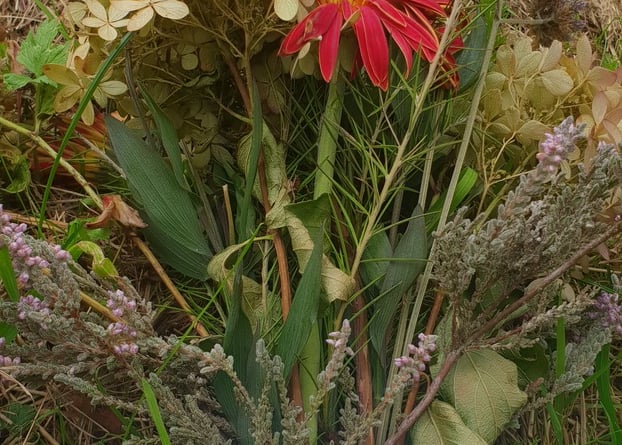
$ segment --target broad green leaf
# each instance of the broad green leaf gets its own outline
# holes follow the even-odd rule
[[[371,285],[379,291],[383,278],[390,264],[388,260],[392,257],[393,253],[388,236],[385,229],[374,234],[367,245],[363,254],[360,269],[362,283],[366,286]],[[379,292],[374,292],[375,296]]]
[[[518,409],[526,402],[527,396],[517,385],[518,375],[516,365],[494,351],[483,349],[467,352],[461,357],[448,375],[441,387],[441,391],[445,399],[454,406],[466,425],[488,443],[493,443]]]
[[[19,292],[17,282],[10,255],[6,245],[0,248],[0,280],[10,300],[15,302],[19,300]]]
[[[32,79],[26,75],[20,74],[11,73],[7,73],[3,75],[4,87],[9,91],[13,91],[23,87],[27,85]]]
[[[306,342],[313,326],[317,321],[317,317],[321,295],[322,246],[323,234],[321,230],[313,240],[314,246],[301,279],[296,290],[288,317],[284,324],[274,351],[274,355],[279,355],[283,361],[284,367],[284,375],[289,376],[291,370]]]
[[[487,442],[467,427],[455,409],[449,404],[435,399],[409,432],[410,439],[412,444],[439,445],[487,445]]]
[[[141,85],[140,91],[153,117],[159,132],[159,135],[178,184],[185,189],[189,189],[183,173],[182,157],[177,134],[171,122],[156,103]]]
[[[200,279],[206,279],[206,266],[212,255],[202,230],[196,211],[189,194],[178,183],[172,171],[160,156],[156,153],[141,139],[117,120],[107,116],[106,121],[111,143],[119,163],[127,175],[128,183],[135,198],[142,207],[141,215],[148,226],[144,232],[154,250],[163,261],[185,275]]]
[[[149,413],[158,433],[158,436],[162,445],[170,445],[171,442],[163,420],[161,414],[155,394],[151,385],[148,380],[143,378],[141,380],[141,384],[143,393]]]
[[[476,171],[466,166],[461,172],[450,207],[450,212],[455,211],[458,206],[463,202],[476,184],[478,179],[478,175]],[[439,198],[431,204],[426,214],[426,229],[428,233],[430,233],[437,228],[438,222],[440,218],[440,213],[443,206],[446,195],[444,192]]]
[[[381,294],[374,304],[374,315],[370,322],[370,338],[374,347],[381,357],[387,332],[406,292],[424,268],[427,257],[427,236],[425,226],[425,220],[420,207],[418,205],[414,210],[405,232],[399,241],[392,256],[391,261],[381,286]]]
[[[487,40],[487,27],[486,22],[483,16],[479,15],[473,22],[469,24],[469,33],[464,42],[464,48],[456,56],[456,61],[460,82],[459,93],[469,88],[475,83],[479,76],[486,52]]]

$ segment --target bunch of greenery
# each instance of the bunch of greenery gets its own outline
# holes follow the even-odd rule
[[[359,64],[374,69],[357,23],[379,13],[396,44],[389,54],[404,54],[408,41],[375,0],[353,5],[362,10],[338,26],[321,24],[332,4],[293,0],[262,1],[86,0],[70,2],[63,11],[45,10],[50,18],[28,35],[17,52],[9,54],[2,88],[23,93],[31,105],[28,125],[0,115],[7,192],[27,194],[35,145],[53,160],[38,211],[38,240],[2,213],[0,242],[2,361],[7,380],[27,385],[70,388],[111,412],[116,428],[107,428],[129,443],[402,443],[492,444],[523,411],[546,405],[552,420],[562,418],[566,393],[579,389],[602,347],[611,341],[620,307],[613,292],[595,302],[597,287],[568,280],[574,265],[622,231],[618,201],[622,167],[614,143],[620,143],[620,71],[594,67],[592,49],[585,37],[576,42],[576,56],[564,56],[560,41],[535,51],[529,38],[499,33],[503,1],[433,3],[415,12],[438,51],[393,58],[384,89],[382,72],[348,76]],[[180,337],[155,333],[151,306],[106,258],[94,230],[108,223],[127,233],[157,267],[164,262],[172,278],[157,268],[189,320]],[[59,166],[77,181],[100,216],[63,236],[60,248],[42,239],[48,204]],[[68,152],[86,147],[97,154],[101,168],[121,173],[114,184],[88,182]],[[343,32],[334,73],[326,73],[325,28]],[[283,33],[315,34],[295,56],[279,57]],[[62,141],[51,142],[45,133],[64,120]],[[90,274],[77,261],[85,253],[93,257]],[[104,123],[110,147],[95,149],[105,135],[96,133]],[[564,332],[572,324],[581,335],[566,341]],[[611,435],[620,433],[614,416],[610,416]],[[587,316],[599,321],[598,330],[585,322]],[[509,174],[519,180],[495,185]]]

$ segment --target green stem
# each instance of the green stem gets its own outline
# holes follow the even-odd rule
[[[334,80],[329,85],[327,102],[320,128],[320,133],[318,142],[317,165],[318,170],[316,171],[315,184],[314,199],[318,198],[323,194],[331,192],[332,186],[338,134],[342,114],[344,90],[345,86],[343,80],[336,75]]]
[[[315,181],[314,199],[318,199],[322,194],[331,194],[338,137],[343,105],[343,99],[345,86],[342,79],[335,75],[335,79],[329,83],[327,102],[320,128],[318,143],[317,166]],[[308,339],[301,352],[300,367],[300,386],[305,412],[309,413],[309,407],[310,396],[315,395],[317,391],[316,377],[319,373],[321,368],[321,354],[322,348],[318,323],[314,323]],[[310,431],[309,440],[310,445],[317,443],[318,435],[318,419],[316,413],[309,420],[307,425]]]

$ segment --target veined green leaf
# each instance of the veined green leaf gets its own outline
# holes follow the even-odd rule
[[[409,433],[412,444],[439,445],[487,445],[487,442],[466,426],[457,411],[449,404],[441,401],[435,400],[425,412],[418,420]]]
[[[456,61],[460,80],[459,93],[471,87],[478,79],[485,56],[488,36],[487,35],[488,31],[486,21],[481,14],[468,26],[470,31],[464,42],[464,48],[456,56]]]
[[[366,286],[371,285],[378,291],[373,294],[378,295],[382,280],[389,266],[389,260],[392,256],[393,252],[386,230],[382,230],[373,235],[367,245],[363,254],[360,269],[362,283]]]
[[[469,428],[480,436],[488,443],[493,443],[517,410],[526,402],[528,396],[517,386],[518,374],[516,365],[494,351],[483,349],[467,352],[460,358],[443,383],[441,391],[446,400],[451,403]]]
[[[471,191],[477,182],[478,178],[477,172],[469,167],[465,167],[461,172],[452,201],[450,208],[450,212],[455,211],[458,206],[462,203]],[[440,198],[433,202],[426,213],[426,230],[429,233],[436,229],[440,218],[440,213],[446,197],[445,191],[440,197]]]
[[[160,156],[156,153],[141,139],[117,120],[107,116],[106,121],[111,143],[119,163],[125,172],[134,197],[142,207],[141,215],[148,226],[144,232],[154,250],[163,261],[185,275],[200,279],[207,278],[206,266],[212,254],[204,237],[196,211],[188,192],[180,186],[171,170]]]

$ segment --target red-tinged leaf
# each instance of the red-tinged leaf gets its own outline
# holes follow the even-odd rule
[[[110,221],[113,220],[126,227],[137,228],[145,228],[147,225],[140,217],[137,211],[122,200],[121,196],[117,195],[109,195],[102,197],[104,209],[95,221],[85,224],[86,228],[101,228],[107,226]]]
[[[386,91],[388,87],[388,66],[389,62],[388,45],[381,22],[379,18],[373,9],[366,7],[360,8],[360,18],[354,24],[355,33],[358,41],[363,63],[373,84]]]

